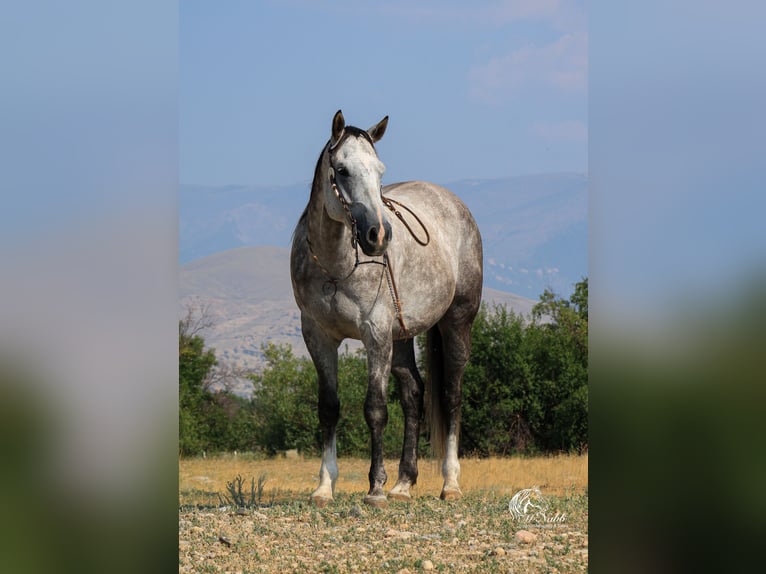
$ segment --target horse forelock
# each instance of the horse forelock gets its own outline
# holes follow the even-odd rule
[[[335,150],[346,138],[353,136],[358,137],[362,137],[368,141],[372,145],[374,150],[374,143],[371,137],[367,131],[353,126],[346,126],[342,135],[339,142],[331,147]]]

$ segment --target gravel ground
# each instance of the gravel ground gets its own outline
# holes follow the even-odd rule
[[[586,572],[588,567],[588,515],[586,491],[547,498],[552,510],[566,517],[561,523],[531,524],[517,523],[508,509],[509,496],[499,492],[475,491],[467,493],[460,501],[446,503],[433,496],[421,496],[409,503],[391,502],[386,510],[373,509],[362,504],[363,493],[338,493],[334,504],[322,509],[315,508],[308,501],[306,493],[281,492],[280,499],[258,507],[246,509],[184,506],[179,512],[179,572],[397,572],[402,574],[424,571],[453,572]]]

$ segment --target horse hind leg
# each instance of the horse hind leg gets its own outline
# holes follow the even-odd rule
[[[444,429],[446,436],[444,447],[444,459],[442,467],[442,473],[444,481],[440,498],[444,500],[456,500],[462,498],[462,492],[459,485],[460,467],[458,453],[461,410],[461,386],[462,378],[470,353],[470,341],[471,321],[461,321],[457,323],[445,317],[439,324],[442,345],[443,375],[441,401],[442,412],[444,416]]]
[[[396,379],[399,386],[400,400],[404,415],[404,438],[397,482],[389,493],[389,498],[396,500],[408,501],[412,499],[410,488],[416,484],[418,475],[418,446],[420,427],[420,420],[423,409],[423,381],[418,371],[414,351],[414,339],[403,341],[394,342],[392,364],[392,373]]]

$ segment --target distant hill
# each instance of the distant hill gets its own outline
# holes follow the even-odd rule
[[[587,274],[587,178],[584,174],[555,173],[490,180],[466,180],[444,184],[463,199],[475,216],[483,236],[485,260],[485,287],[517,293],[536,300],[546,287],[568,297],[574,284]],[[230,186],[206,186],[182,185],[180,189],[179,223],[180,231],[180,262],[185,265],[200,258],[239,247],[265,245],[288,248],[293,229],[308,200],[310,181],[289,186],[279,187],[234,185]]]
[[[242,368],[257,370],[262,367],[261,345],[268,342],[290,344],[297,355],[308,356],[301,336],[299,311],[293,297],[289,271],[289,249],[285,247],[241,247],[191,261],[180,267],[180,314],[184,314],[188,307],[207,307],[215,325],[203,334],[208,347],[214,348],[219,359]],[[518,313],[528,315],[536,301],[490,288],[484,288],[483,299],[488,302],[504,305]],[[358,348],[360,344],[349,341],[349,348]]]

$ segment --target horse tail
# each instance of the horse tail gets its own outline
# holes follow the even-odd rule
[[[442,459],[446,453],[447,419],[444,410],[444,357],[442,337],[437,324],[427,331],[426,344],[426,360],[428,369],[425,386],[427,417],[430,429],[430,441],[433,454]]]

